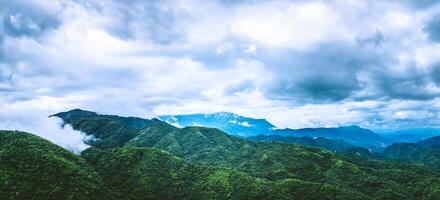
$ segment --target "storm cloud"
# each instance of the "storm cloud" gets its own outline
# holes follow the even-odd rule
[[[432,18],[426,26],[424,30],[427,32],[428,36],[428,38],[435,42],[440,42],[440,16],[436,16]]]

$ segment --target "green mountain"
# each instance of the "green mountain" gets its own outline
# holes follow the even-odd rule
[[[57,117],[62,118],[65,124],[70,124],[75,129],[81,130],[89,135],[93,135],[94,139],[86,142],[94,146],[105,148],[117,147],[121,146],[126,142],[136,136],[142,128],[161,121],[155,119],[151,120],[144,119],[133,117],[126,118],[112,115],[99,115],[93,112],[76,109],[67,112],[63,112],[50,116],[53,117]]]
[[[293,144],[299,144],[310,147],[324,148],[325,149],[336,152],[343,152],[351,150],[356,147],[355,146],[343,140],[339,139],[329,139],[322,137],[314,137],[316,138],[304,137],[285,136],[277,135],[256,135],[258,136],[253,136],[245,138],[253,141],[264,142],[275,141]]]
[[[307,137],[312,137],[310,138],[319,137],[323,137],[329,139],[336,139],[343,140],[352,144],[353,145],[368,148],[373,150],[377,150],[382,148],[386,146],[387,141],[381,136],[373,131],[356,126],[346,126],[348,127],[326,128],[315,128],[293,129],[280,129],[274,130],[273,134],[278,135],[284,136]]]
[[[401,142],[403,143],[395,143],[387,147],[383,152],[383,153],[386,157],[390,159],[403,160],[412,160],[417,158],[423,149],[415,143],[407,143]]]
[[[57,146],[46,140],[28,133],[16,131],[0,131],[0,199],[69,199],[73,200],[82,199],[106,199],[112,194],[101,185],[102,180],[94,170],[87,164],[85,160],[62,148]]]
[[[49,116],[51,117],[54,116],[59,117],[63,119],[65,123],[71,123],[75,121],[76,122],[78,118],[83,117],[87,117],[88,119],[93,118],[106,119],[116,121],[123,123],[129,127],[132,128],[138,128],[136,129],[142,128],[151,124],[158,120],[155,119],[151,120],[135,117],[122,117],[114,115],[98,115],[98,114],[94,112],[77,109],[75,109],[67,112],[63,112],[53,115]]]
[[[435,136],[418,142],[416,144],[422,148],[427,148],[436,147],[440,146],[440,136]]]
[[[200,127],[177,128],[161,121],[155,120],[141,128],[130,126],[130,120],[100,115],[79,114],[73,115],[68,112],[62,115],[58,114],[54,116],[70,116],[63,121],[72,125],[74,129],[80,130],[96,138],[89,143],[94,147],[92,155],[99,155],[104,152],[103,161],[100,156],[85,156],[90,163],[94,163],[100,174],[110,179],[112,174],[117,174],[121,170],[129,171],[120,177],[135,177],[129,178],[130,183],[114,181],[113,185],[133,185],[136,189],[138,181],[150,183],[157,176],[143,178],[143,173],[149,170],[141,170],[147,162],[143,162],[144,156],[126,162],[123,158],[128,157],[122,152],[131,151],[136,152],[146,148],[161,149],[177,157],[175,163],[179,159],[198,169],[214,168],[231,169],[230,173],[242,174],[242,178],[247,177],[257,178],[253,182],[261,183],[260,188],[268,187],[279,192],[279,187],[283,187],[281,196],[293,195],[300,199],[327,199],[328,195],[340,197],[350,194],[350,199],[358,198],[373,199],[434,199],[439,198],[439,174],[421,166],[397,163],[389,161],[377,160],[363,156],[363,151],[355,151],[341,156],[319,148],[309,148],[296,144],[288,144],[277,142],[255,142],[231,136],[217,129]],[[125,168],[125,164],[116,164],[109,168],[104,168],[115,160],[114,154],[123,154],[120,162],[126,163],[134,168]],[[188,178],[173,179],[171,175],[167,178],[161,178],[164,182],[177,183]],[[208,175],[204,175],[199,178],[205,186]],[[273,194],[265,190],[256,196]],[[157,157],[167,157],[168,154],[156,153],[162,155]],[[178,167],[175,171],[187,172]],[[85,155],[92,150],[86,150]],[[167,170],[168,164],[163,164]],[[234,185],[231,179],[228,183]],[[154,185],[161,185],[153,181]],[[340,188],[336,192],[333,188]],[[137,155],[143,153],[133,153]],[[196,175],[187,175],[193,177]],[[308,187],[312,185],[317,187]]]
[[[440,171],[440,139],[439,135],[416,143],[395,143],[386,148],[383,153],[387,158],[392,159],[409,162],[422,164],[427,166],[433,169],[433,170]]]
[[[345,199],[349,198],[356,199],[364,199],[361,195],[342,190],[326,184],[322,184],[307,182],[295,179],[288,179],[280,181],[271,181],[259,178],[253,177],[245,173],[232,169],[226,168],[197,166],[189,164],[180,158],[173,155],[165,151],[154,148],[141,148],[127,147],[102,150],[92,148],[85,151],[83,155],[97,170],[102,176],[105,181],[105,186],[113,191],[117,191],[116,199],[234,199]]]
[[[37,136],[27,133],[15,131],[0,131],[0,199],[95,199],[210,199],[348,199],[366,199],[360,195],[339,189],[331,185],[308,182],[295,179],[287,179],[280,181],[270,181],[265,179],[253,177],[245,173],[229,168],[195,166],[167,152],[154,148],[137,148],[127,147],[102,150],[95,148],[90,148],[82,153],[82,158],[71,153]]]

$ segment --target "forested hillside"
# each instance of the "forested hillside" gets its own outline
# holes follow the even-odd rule
[[[306,183],[317,186],[322,189],[328,187],[328,194],[335,194],[342,195],[349,194],[353,197],[383,199],[425,199],[436,198],[436,192],[439,187],[439,175],[426,167],[383,160],[369,159],[357,150],[341,155],[319,148],[309,148],[301,145],[276,142],[255,142],[231,136],[217,129],[201,127],[193,127],[179,128],[157,120],[150,120],[142,126],[131,127],[130,121],[125,118],[103,115],[91,115],[75,110],[75,114],[65,113],[55,115],[63,118],[65,122],[72,125],[74,129],[80,130],[96,138],[89,143],[94,147],[86,151],[82,154],[99,169],[107,169],[103,165],[108,165],[113,159],[114,153],[119,154],[123,152],[142,152],[154,149],[160,149],[169,153],[164,155],[174,156],[184,162],[199,169],[218,167],[233,170],[227,173],[236,173],[261,180],[261,185],[271,184],[287,186],[283,189],[294,195],[299,193],[305,199],[315,192],[309,191],[309,187],[301,187]],[[133,165],[136,170],[125,169],[131,172],[137,172],[144,165],[142,159],[135,159]],[[118,166],[117,161],[114,166],[109,168],[112,174],[125,165]],[[150,178],[142,179],[142,173],[128,180],[154,180]],[[286,185],[292,184],[300,187],[291,187]],[[270,194],[266,191],[257,195]],[[266,186],[276,190],[276,186]],[[139,184],[132,183],[136,188]],[[340,188],[337,191],[330,188]],[[105,176],[106,172],[100,171]],[[137,148],[148,148],[143,150]],[[122,156],[123,158],[132,156]],[[203,180],[207,178],[199,178]]]
[[[83,158],[79,157],[68,151],[46,140],[28,133],[16,131],[0,131],[0,199],[68,199],[72,200],[83,199],[104,199],[112,197],[112,192],[102,185],[103,180]]]
[[[28,133],[13,131],[0,131],[0,199],[7,199],[250,199],[440,199],[440,174],[435,161],[440,152],[435,150],[438,140],[434,138],[414,144],[396,144],[388,148],[383,155],[397,159],[403,157],[406,162],[387,160],[365,149],[352,146],[341,141],[323,139],[311,144],[330,145],[326,148],[335,148],[341,143],[343,151],[329,151],[325,149],[308,147],[294,143],[297,138],[279,142],[257,142],[229,135],[215,128],[197,127],[178,128],[158,120],[149,120],[131,117],[127,118],[109,115],[101,115],[89,111],[75,110],[54,115],[63,119],[65,124],[69,124],[94,138],[88,141],[91,146],[78,156],[46,140]],[[309,141],[314,139],[303,137],[300,141]]]

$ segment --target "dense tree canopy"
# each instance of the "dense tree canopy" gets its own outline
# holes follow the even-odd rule
[[[12,131],[0,131],[0,199],[184,199],[440,199],[440,176],[436,161],[440,154],[432,140],[417,144],[396,144],[386,149],[383,155],[376,155],[363,148],[357,148],[340,141],[333,141],[322,139],[317,144],[329,149],[307,147],[290,141],[276,142],[256,142],[229,135],[215,128],[195,127],[178,128],[160,121],[104,115],[78,110],[56,114],[74,128],[94,137],[89,143],[91,147],[82,152],[80,156],[71,153],[43,139],[28,133]],[[331,149],[337,147],[337,142],[344,145],[341,150]],[[388,160],[388,158],[401,159],[407,162]],[[311,141],[303,138],[299,141]]]

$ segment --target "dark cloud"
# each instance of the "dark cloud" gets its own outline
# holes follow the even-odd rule
[[[251,90],[255,88],[255,85],[253,81],[249,80],[245,80],[238,83],[231,85],[228,86],[223,92],[228,95],[234,94],[234,93],[238,92],[242,92],[247,90]]]
[[[378,79],[378,81],[384,94],[383,96],[394,99],[415,100],[428,100],[433,99],[440,96],[440,93],[436,92],[429,91],[429,88],[427,88],[427,84],[429,83],[425,77],[401,78],[396,78],[392,79],[389,77],[385,77],[388,79]]]
[[[10,36],[16,37],[25,36],[37,36],[41,34],[45,31],[58,27],[59,23],[58,21],[51,19],[46,20],[42,19],[34,20],[36,18],[20,14],[10,14],[5,16],[4,15],[3,23],[4,29],[6,33]]]
[[[440,86],[440,63],[438,64],[433,65],[431,73],[432,80],[433,79],[437,86]]]
[[[432,66],[432,70],[426,70],[418,68],[415,64],[407,66],[400,66],[398,71],[392,68],[397,68],[395,65],[399,66],[395,60],[388,63],[383,63],[383,67],[379,67],[369,70],[370,83],[369,84],[373,86],[375,90],[370,98],[376,99],[380,98],[408,100],[431,100],[440,97],[440,93],[432,87],[440,80],[440,73],[437,67]]]
[[[434,16],[426,26],[425,28],[424,26],[424,31],[428,34],[428,38],[433,41],[436,42],[440,42],[440,16]]]
[[[401,3],[403,2],[408,4],[410,6],[417,9],[427,9],[425,8],[433,6],[439,3],[439,1],[437,0],[395,0],[396,2]]]
[[[56,12],[48,10],[34,3],[19,0],[17,1],[4,1],[0,2],[0,13],[3,29],[4,34],[13,37],[17,37],[26,36],[35,37],[39,36],[48,30],[55,29],[60,26],[61,22]]]
[[[385,40],[384,36],[381,31],[377,30],[374,34],[364,37],[361,37],[357,39],[358,44],[361,46],[370,45],[377,46],[385,42]]]
[[[371,66],[379,63],[382,58],[374,54],[359,47],[334,44],[327,44],[306,52],[292,52],[288,53],[276,52],[270,53],[276,57],[270,57],[268,63],[274,68],[276,79],[273,85],[269,88],[268,92],[282,97],[303,98],[313,101],[327,100],[338,101],[350,97],[353,93],[362,89],[363,87],[358,77],[358,73]]]
[[[154,0],[150,1],[134,0],[128,1],[108,1],[104,2],[100,1],[79,1],[85,5],[91,5],[93,9],[113,19],[106,27],[107,31],[113,35],[123,39],[139,39],[143,40],[147,39],[158,44],[167,44],[180,39],[181,33],[178,32],[175,21],[180,18],[184,18],[185,11],[177,6],[178,2],[172,1],[158,1]]]

